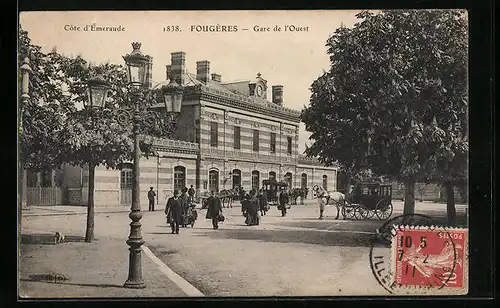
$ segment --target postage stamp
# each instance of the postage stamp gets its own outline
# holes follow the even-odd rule
[[[431,227],[399,226],[395,228],[396,233],[392,240],[391,250],[392,258],[392,271],[394,274],[394,284],[398,287],[418,287],[432,289],[436,291],[445,289],[448,295],[453,290],[467,293],[467,271],[468,261],[467,257],[468,229],[447,229],[440,227]]]

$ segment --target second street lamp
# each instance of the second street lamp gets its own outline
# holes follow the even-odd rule
[[[181,110],[183,95],[183,88],[172,80],[159,91],[147,88],[148,80],[147,81],[148,69],[151,58],[140,51],[141,43],[132,42],[133,51],[123,57],[127,68],[128,82],[128,92],[131,103],[125,106],[121,106],[117,112],[117,122],[123,126],[133,125],[133,140],[132,197],[131,211],[129,215],[131,220],[129,237],[126,242],[129,246],[129,272],[124,287],[129,288],[145,288],[146,284],[142,277],[141,246],[145,243],[142,237],[140,221],[142,217],[140,201],[140,174],[139,167],[141,152],[140,147],[141,129],[152,128],[161,136],[170,136],[176,128],[177,120]],[[104,107],[106,96],[110,86],[103,78],[97,77],[89,81],[89,95],[92,106]],[[163,112],[157,109],[158,105],[157,98],[164,100]]]

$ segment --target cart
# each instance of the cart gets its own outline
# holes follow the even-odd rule
[[[278,196],[279,198],[279,191],[280,191],[287,188],[288,184],[285,182],[280,182],[270,179],[272,180],[264,180],[262,181],[263,185],[263,193],[266,194],[268,203],[270,205],[278,205],[279,203]]]
[[[187,213],[188,214],[182,215],[183,223],[182,225],[191,225],[191,227],[194,227],[195,221],[196,221],[198,216],[197,212],[194,207],[194,205],[191,205]]]
[[[352,193],[346,194],[345,203],[342,209],[342,214],[345,218],[352,219],[370,219],[375,216],[381,220],[386,220],[393,214],[392,195],[392,184],[370,183],[359,183],[354,186]]]

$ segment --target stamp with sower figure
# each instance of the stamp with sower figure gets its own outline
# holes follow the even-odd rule
[[[407,226],[395,227],[396,234],[392,239],[391,252],[392,260],[392,271],[394,274],[394,284],[398,287],[423,287],[452,290],[462,290],[467,291],[466,285],[467,271],[467,249],[468,229],[448,229],[437,227],[427,228],[429,227]]]

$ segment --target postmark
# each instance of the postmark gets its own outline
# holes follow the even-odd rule
[[[467,257],[468,245],[468,230],[448,228],[437,226],[431,217],[419,214],[397,216],[389,220],[377,230],[377,238],[371,246],[369,255],[371,271],[379,284],[391,295],[458,295],[467,294],[468,288],[468,261]]]
[[[432,228],[415,226],[398,226],[396,229],[396,234],[393,238],[391,247],[392,251],[392,271],[395,275],[394,281],[396,286],[403,287],[408,287],[410,286],[443,289],[450,289],[459,290],[465,287],[464,277],[466,277],[465,271],[467,266],[466,253],[468,234],[468,229],[446,229],[442,227],[436,227]]]

